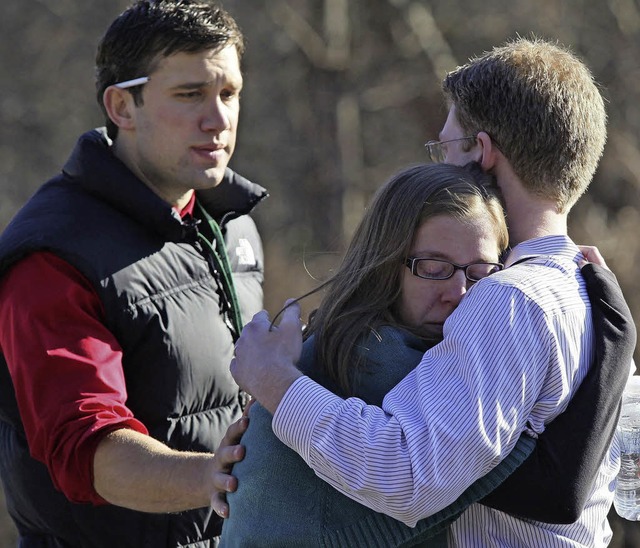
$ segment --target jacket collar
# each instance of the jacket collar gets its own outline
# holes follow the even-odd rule
[[[63,169],[65,175],[82,186],[84,190],[104,201],[127,215],[152,228],[170,241],[182,241],[192,230],[192,226],[183,220],[171,205],[163,200],[133,174],[111,151],[112,141],[107,137],[105,128],[98,128],[82,135]],[[245,179],[227,167],[224,179],[217,187],[196,193],[197,198],[214,219],[218,220],[220,224],[244,214],[248,214],[261,201],[268,196],[267,191],[262,187]]]

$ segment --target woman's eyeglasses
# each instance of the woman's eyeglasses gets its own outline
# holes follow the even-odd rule
[[[472,282],[476,282],[490,275],[503,269],[504,265],[500,263],[477,262],[464,265],[459,265],[445,260],[437,259],[413,257],[409,257],[404,263],[410,270],[412,274],[420,278],[432,280],[445,280],[451,278],[457,270],[463,270],[467,279]]]

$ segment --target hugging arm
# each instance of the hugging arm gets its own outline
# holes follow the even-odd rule
[[[549,523],[571,523],[577,520],[589,496],[595,478],[613,437],[620,411],[622,393],[628,379],[636,343],[636,329],[632,316],[613,273],[597,265],[587,264],[582,269],[592,307],[595,338],[595,357],[590,369],[564,412],[553,420],[539,437],[534,452],[507,480],[480,502],[486,505],[513,515]]]

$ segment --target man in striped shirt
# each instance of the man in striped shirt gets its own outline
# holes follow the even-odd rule
[[[232,372],[237,382],[274,414],[273,428],[278,437],[301,455],[317,474],[343,493],[368,506],[411,525],[453,502],[473,481],[482,476],[510,452],[522,431],[536,437],[565,407],[585,375],[594,355],[593,330],[589,300],[578,265],[583,256],[567,235],[567,214],[592,179],[606,140],[606,116],[601,96],[587,67],[567,50],[544,41],[518,39],[475,59],[447,75],[442,86],[450,109],[438,142],[427,143],[433,159],[456,164],[478,161],[486,171],[494,174],[504,196],[512,248],[504,270],[469,287],[463,301],[444,324],[444,341],[425,354],[421,364],[388,394],[381,409],[355,399],[343,400],[311,381],[295,368],[301,345],[299,312],[294,306],[287,310],[279,327],[269,332],[269,319],[264,311],[256,316],[238,341]],[[615,441],[602,463],[583,513],[574,524],[555,525],[519,519],[480,504],[473,505],[450,527],[450,546],[606,546],[612,536],[606,517],[612,501],[612,485],[620,460]]]

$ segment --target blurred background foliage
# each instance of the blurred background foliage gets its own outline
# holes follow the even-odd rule
[[[406,165],[427,160],[422,143],[437,136],[446,115],[439,85],[445,73],[469,58],[516,36],[539,36],[568,46],[590,66],[608,104],[609,140],[599,169],[587,195],[581,199],[570,216],[570,232],[576,242],[597,244],[621,283],[635,318],[640,318],[640,294],[633,289],[640,255],[640,7],[637,0],[491,0],[479,3],[457,0],[226,0],[223,5],[235,16],[247,37],[247,51],[243,63],[245,82],[238,147],[232,163],[233,168],[269,189],[271,196],[255,214],[264,238],[267,270],[265,288],[266,308],[275,314],[286,297],[303,294],[330,275],[373,193],[388,177]],[[95,45],[111,20],[130,3],[126,0],[3,0],[0,21],[0,196],[0,229],[42,182],[58,171],[80,133],[103,123],[94,98],[93,67]],[[638,527],[613,516],[614,546],[640,546]],[[15,531],[0,507],[0,547],[15,544]],[[305,300],[305,315],[316,305],[318,296]]]

